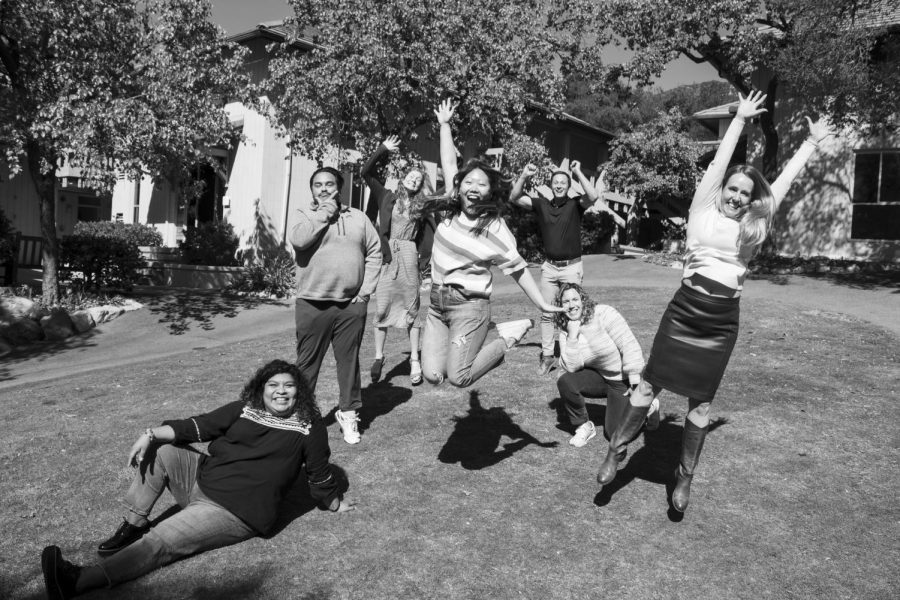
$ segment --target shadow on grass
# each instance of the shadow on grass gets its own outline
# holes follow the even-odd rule
[[[893,272],[887,271],[882,273],[872,272],[844,273],[812,273],[792,274],[770,273],[752,273],[747,276],[749,280],[763,280],[775,285],[785,286],[791,285],[793,278],[804,278],[828,281],[833,284],[859,290],[873,290],[885,288],[892,289],[894,293],[900,293],[900,272]]]
[[[408,377],[410,369],[409,361],[403,361],[395,366],[383,376],[383,379],[361,390],[362,398],[362,407],[359,413],[359,419],[358,427],[361,432],[365,432],[376,419],[389,413],[398,406],[410,400],[412,396],[412,390],[407,387],[394,386],[391,380],[395,377],[403,375]]]
[[[283,305],[284,301],[248,296],[227,295],[217,290],[188,290],[164,295],[138,298],[152,314],[159,316],[159,322],[167,325],[171,335],[180,335],[195,327],[208,331],[216,328],[212,320],[216,317],[232,318],[242,311],[256,308],[262,305]]]
[[[0,366],[0,382],[16,379],[14,373],[9,367],[15,364],[32,360],[39,360],[72,351],[96,346],[95,337],[101,334],[95,327],[86,332],[70,337],[64,340],[50,342],[44,341],[31,344],[27,346],[16,347],[11,353],[3,357]]]
[[[659,428],[655,431],[642,431],[644,446],[631,455],[626,464],[618,473],[613,481],[601,489],[595,496],[594,504],[601,507],[607,505],[616,493],[637,478],[666,487],[667,498],[671,491],[669,487],[680,458],[683,427],[680,423],[680,417],[668,413],[661,419]],[[711,419],[709,426],[709,434],[729,422],[726,418]],[[672,521],[680,521],[683,515],[670,507],[669,516]]]
[[[495,465],[529,445],[536,445],[543,448],[552,448],[558,446],[557,442],[541,442],[516,424],[503,407],[485,408],[481,406],[478,390],[469,393],[469,410],[465,417],[453,417],[456,422],[455,429],[437,456],[440,461],[447,464],[459,463],[466,470],[478,470]],[[502,449],[497,450],[503,435],[516,441],[503,444]]]

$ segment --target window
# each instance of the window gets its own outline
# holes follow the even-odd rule
[[[900,240],[900,149],[868,150],[860,151],[856,154],[853,191],[853,205],[851,238],[859,239]]]

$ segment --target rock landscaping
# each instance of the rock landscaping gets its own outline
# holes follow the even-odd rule
[[[132,300],[121,300],[122,303],[88,307],[70,311],[60,307],[46,309],[29,298],[13,295],[9,288],[0,288],[0,357],[8,354],[16,347],[26,346],[43,341],[60,341],[85,332],[99,324],[112,320],[127,312],[141,308],[142,304]]]

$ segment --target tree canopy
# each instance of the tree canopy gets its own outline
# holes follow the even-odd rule
[[[774,120],[775,104],[784,83],[790,85],[795,95],[800,96],[809,112],[826,114],[837,124],[896,124],[896,99],[900,93],[900,79],[895,63],[877,61],[877,52],[896,52],[895,44],[885,46],[885,30],[867,26],[861,16],[880,0],[694,0],[690,2],[674,2],[667,0],[569,0],[568,9],[580,13],[597,28],[614,34],[620,43],[635,54],[625,63],[608,66],[606,81],[625,78],[638,83],[647,83],[680,54],[698,62],[708,62],[739,91],[747,94],[754,85],[754,74],[766,73],[767,111],[760,120],[765,140],[763,167],[768,176],[772,177],[777,169],[778,138]]]
[[[321,158],[336,146],[351,146],[366,152],[387,135],[395,134],[408,141],[421,126],[434,122],[432,109],[441,98],[452,97],[461,104],[455,126],[467,135],[485,134],[490,142],[508,141],[514,131],[523,131],[533,102],[552,112],[564,108],[566,77],[595,47],[584,50],[582,40],[563,15],[549,3],[538,0],[509,3],[427,0],[381,3],[370,0],[348,0],[338,3],[322,0],[290,0],[296,14],[289,24],[297,31],[313,32],[317,48],[304,52],[283,52],[271,65],[269,87],[277,119],[289,135],[292,144],[315,158]]]
[[[224,33],[210,21],[210,6],[207,0],[4,0],[0,5],[0,149],[13,172],[28,170],[41,199],[41,224],[44,241],[44,300],[52,304],[57,300],[57,248],[54,197],[56,169],[66,162],[80,169],[86,183],[97,190],[110,190],[118,173],[172,175],[206,158],[209,146],[229,143],[232,134],[224,108],[225,99],[242,97],[241,50],[224,45]]]

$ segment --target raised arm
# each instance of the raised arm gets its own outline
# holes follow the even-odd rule
[[[580,161],[575,160],[570,163],[571,170],[579,182],[584,191],[584,194],[581,203],[584,208],[588,208],[596,203],[600,195],[591,183],[589,179],[585,176],[581,169]]]
[[[524,187],[538,171],[537,167],[530,163],[524,167],[522,172],[515,182],[510,193],[509,199],[511,203],[522,208],[529,209],[533,208],[532,198],[524,194]]]
[[[385,186],[385,182],[377,177],[375,173],[377,165],[392,152],[399,150],[399,138],[394,135],[387,137],[377,148],[360,170],[360,174],[363,178],[369,187],[379,203],[386,192]]]
[[[720,142],[714,158],[710,164],[697,187],[691,207],[693,210],[698,201],[705,205],[712,205],[715,200],[715,192],[722,187],[724,175],[738,142],[747,119],[754,117],[768,110],[761,107],[767,96],[761,92],[753,91],[745,98],[739,94],[739,102],[735,118],[733,119]]]
[[[793,181],[822,141],[829,137],[834,133],[824,118],[814,122],[810,117],[806,117],[809,128],[809,135],[782,171],[771,187],[775,202],[776,212]]]
[[[456,148],[453,142],[450,121],[454,115],[456,107],[450,99],[444,99],[434,111],[440,126],[440,150],[441,162],[446,190],[448,195],[451,193],[454,178],[458,171],[456,156]]]

